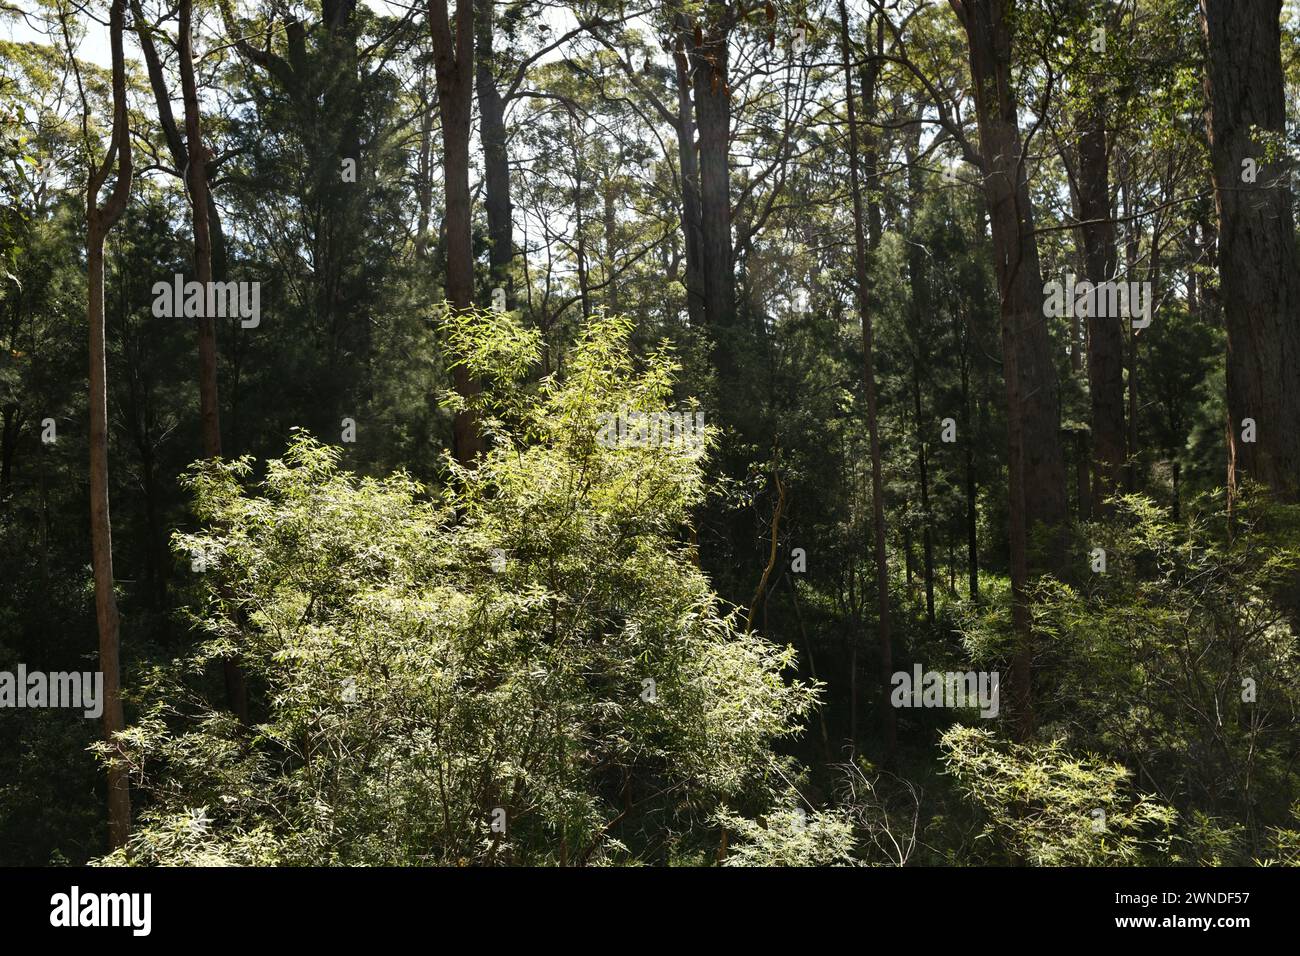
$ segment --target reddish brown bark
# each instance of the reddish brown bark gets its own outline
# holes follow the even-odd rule
[[[434,58],[444,152],[444,180],[446,251],[446,296],[450,308],[462,312],[472,308],[474,283],[469,176],[469,153],[474,75],[474,0],[457,0],[454,36],[446,0],[430,0],[428,15]],[[469,464],[485,449],[475,411],[471,408],[457,412],[453,424],[453,451],[459,463]],[[454,388],[460,397],[471,403],[481,390],[479,382],[460,364],[453,371]]]
[[[92,561],[104,702],[102,718],[104,738],[112,744],[114,736],[126,728],[121,697],[119,614],[115,599],[110,506],[108,484],[108,431],[104,302],[104,248],[106,236],[125,210],[133,172],[128,122],[122,35],[125,0],[114,0],[110,12],[111,76],[114,111],[111,144],[103,163],[91,171],[87,186],[87,230],[89,361],[89,471]],[[125,764],[115,757],[108,768],[109,845],[114,848],[124,845],[129,835],[131,811],[129,787]],[[107,201],[99,206],[99,194],[110,172],[115,172],[115,185]]]
[[[1205,79],[1209,134],[1219,232],[1220,293],[1227,336],[1227,400],[1229,420],[1230,490],[1246,475],[1263,483],[1284,501],[1300,501],[1300,269],[1297,265],[1289,172],[1283,162],[1267,162],[1263,137],[1271,133],[1285,140],[1285,114],[1280,46],[1280,0],[1253,0],[1249,3],[1201,0],[1201,16],[1208,54]],[[1242,441],[1243,421],[1249,417],[1256,422],[1256,441]],[[1253,184],[1242,176],[1247,159],[1257,165]]]

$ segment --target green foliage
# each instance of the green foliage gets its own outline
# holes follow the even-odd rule
[[[987,818],[982,836],[990,841],[988,852],[996,861],[1048,866],[1073,865],[1131,865],[1158,858],[1167,845],[1166,832],[1176,819],[1173,810],[1146,796],[1129,794],[1129,772],[1122,766],[1093,757],[1076,758],[1067,753],[1059,740],[1033,745],[1019,745],[999,740],[991,731],[970,727],[953,727],[942,739],[945,760],[965,796],[980,808]]]
[[[112,533],[136,819],[132,845],[106,858],[98,725],[65,711],[0,713],[0,863],[102,860],[206,865],[471,862],[779,865],[1058,862],[1300,863],[1300,667],[1296,645],[1297,513],[1245,496],[1226,514],[1224,301],[1214,253],[1234,232],[1217,221],[1204,122],[1205,68],[1196,0],[1013,4],[1012,95],[1025,117],[1032,248],[1044,281],[1086,271],[1083,186],[1111,196],[1116,219],[1104,256],[1115,281],[1153,282],[1153,324],[1124,336],[1126,486],[1142,493],[1076,530],[1072,569],[1031,583],[1035,737],[1011,746],[1004,724],[941,708],[898,711],[898,750],[884,763],[864,353],[853,261],[855,225],[865,229],[894,668],[1000,670],[1006,691],[1017,639],[1010,612],[1009,398],[986,179],[970,160],[979,138],[966,33],[948,3],[849,4],[864,207],[855,223],[835,5],[750,9],[692,1],[628,19],[608,4],[581,5],[575,34],[531,4],[509,0],[476,17],[476,90],[505,96],[505,173],[490,161],[491,123],[469,142],[474,302],[506,288],[509,314],[446,309],[445,135],[425,10],[353,4],[198,4],[196,66],[219,228],[212,234],[217,279],[261,282],[262,326],[217,320],[218,402],[226,463],[183,471],[201,450],[193,322],[151,315],[152,284],[194,270],[190,209],[130,35],[126,76],[136,165],[129,205],[107,240],[106,313]],[[36,0],[0,45],[0,667],[90,668],[97,631],[87,518],[85,187],[88,155],[104,156],[112,111],[103,23],[76,6]],[[1084,317],[1046,319],[1071,512],[1086,512],[1092,380]],[[708,450],[602,447],[597,415],[671,408],[706,413]],[[449,388],[457,362],[484,388],[469,404],[492,452],[471,470],[442,453],[464,399]],[[1285,7],[1281,48],[1288,129],[1300,119],[1298,10]],[[144,0],[176,100],[175,5]],[[236,656],[250,681],[250,722],[225,712],[221,668]],[[710,78],[681,19],[725,32],[728,56]],[[1089,184],[1080,149],[1095,119],[1106,132],[1107,182]],[[691,110],[708,87],[730,105],[714,129]],[[1110,798],[1109,832],[1091,831],[1092,787]],[[1268,158],[1281,157],[1286,138],[1255,129]],[[1087,568],[1092,548],[1107,549],[1107,574]],[[516,241],[503,251],[495,226],[504,214]],[[728,168],[707,161],[722,131]]]
[[[1077,744],[1142,769],[1143,784],[1183,811],[1186,819],[1205,819],[1207,826],[1187,832],[1191,857],[1209,862],[1244,861],[1263,851],[1261,826],[1284,822],[1298,783],[1293,767],[1299,754],[1300,658],[1286,600],[1300,562],[1296,508],[1273,505],[1261,496],[1242,496],[1229,519],[1220,498],[1193,502],[1188,519],[1177,523],[1146,498],[1130,497],[1117,501],[1117,520],[1092,527],[1077,546],[1082,568],[1091,547],[1105,548],[1108,563],[1104,574],[1085,573],[1077,586],[1046,585],[1040,594],[1034,620],[1044,637],[1042,663],[1053,671],[1057,695],[1044,720]],[[1216,827],[1222,832],[1205,842],[1204,836]],[[1225,857],[1224,839],[1236,848]],[[1211,822],[1233,820],[1238,827]]]
[[[338,469],[338,451],[300,435],[252,490],[250,460],[195,468],[188,480],[204,531],[176,536],[177,551],[209,562],[193,618],[207,639],[191,654],[154,672],[126,741],[148,803],[140,827],[112,862],[181,863],[378,864],[623,861],[656,858],[670,834],[725,808],[767,804],[776,761],[771,743],[796,732],[815,697],[811,686],[782,679],[794,653],[740,632],[736,615],[725,613],[679,537],[702,493],[699,457],[663,448],[609,449],[596,442],[596,415],[623,406],[656,411],[671,387],[671,365],[661,354],[635,374],[626,350],[627,323],[611,319],[592,325],[570,359],[568,374],[512,398],[513,425],[498,418],[496,447],[473,469],[456,468],[445,493],[435,496],[404,474],[365,480]],[[211,706],[199,693],[206,664],[235,653],[266,705],[249,727]],[[527,363],[509,344],[528,345],[529,336],[502,336],[490,350],[516,371]],[[492,831],[496,808],[504,810],[505,834]]]
[[[1268,853],[1267,829],[1285,826],[1297,787],[1300,661],[1289,608],[1300,557],[1296,507],[1273,504],[1260,494],[1239,496],[1230,519],[1221,496],[1195,499],[1181,521],[1147,497],[1117,498],[1114,518],[1081,527],[1072,547],[1079,571],[1069,584],[1044,578],[1033,589],[1032,613],[1039,673],[1051,674],[1050,686],[1040,678],[1037,713],[1043,736],[1139,770],[1140,787],[1179,812],[1168,861],[1240,865]],[[975,664],[992,669],[1008,668],[1013,644],[1007,588],[989,587],[985,606],[964,608],[963,640]],[[1097,574],[1090,567],[1094,548],[1105,550],[1106,570]]]
[[[852,865],[854,844],[852,823],[843,810],[807,812],[797,806],[774,810],[753,821],[733,814],[720,814],[719,820],[722,825],[738,834],[738,840],[730,845],[724,865],[746,867],[796,867]]]

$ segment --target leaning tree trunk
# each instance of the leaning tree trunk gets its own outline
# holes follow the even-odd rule
[[[1297,265],[1288,164],[1267,161],[1265,136],[1287,136],[1280,48],[1280,0],[1253,0],[1249,3],[1201,0],[1201,16],[1208,52],[1205,83],[1209,112],[1209,136],[1219,228],[1220,293],[1227,336],[1227,402],[1229,418],[1230,492],[1245,475],[1263,483],[1284,501],[1300,501],[1300,269]],[[1243,440],[1243,421],[1254,419],[1256,440]]]

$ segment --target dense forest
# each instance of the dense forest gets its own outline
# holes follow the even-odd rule
[[[0,0],[0,865],[1266,866],[1300,864],[1300,275],[1293,180],[1300,143],[1300,7],[1270,0]]]

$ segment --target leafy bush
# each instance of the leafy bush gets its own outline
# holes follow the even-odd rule
[[[965,796],[984,812],[986,820],[983,836],[993,841],[993,854],[1009,853],[1011,862],[1033,865],[1132,865],[1142,862],[1144,852],[1162,850],[1167,844],[1164,834],[1174,822],[1174,811],[1142,794],[1134,798],[1127,793],[1127,769],[1095,758],[1075,759],[1065,752],[1059,741],[1032,745],[1019,745],[999,740],[991,731],[956,725],[941,740],[947,765]]]
[[[1036,634],[1037,712],[1042,735],[1135,769],[1141,788],[1178,810],[1178,833],[1168,861],[1239,865],[1266,854],[1269,828],[1285,826],[1300,783],[1295,770],[1300,754],[1300,655],[1287,599],[1300,560],[1299,511],[1250,493],[1239,496],[1230,517],[1221,496],[1193,501],[1180,521],[1142,495],[1116,499],[1114,518],[1082,527],[1074,545],[1079,574],[1067,583],[1044,578],[1034,588],[1033,621]],[[1009,655],[1010,619],[1003,598],[992,607],[970,610],[963,630],[967,647],[981,666],[1003,667]],[[1105,572],[1095,574],[1090,567],[1094,547],[1105,550]]]
[[[734,814],[721,814],[720,823],[738,834],[738,841],[731,845],[724,861],[724,866],[761,867],[800,867],[842,865],[853,865],[854,840],[852,822],[843,811],[806,811],[794,805],[770,812],[757,820],[749,820]]]
[[[578,863],[660,859],[683,831],[715,842],[720,833],[697,825],[719,813],[770,805],[778,763],[771,744],[796,732],[816,697],[814,688],[782,678],[795,654],[744,633],[710,588],[682,534],[703,494],[699,453],[663,447],[607,448],[596,441],[598,415],[621,407],[660,411],[671,394],[673,363],[660,353],[635,372],[626,347],[628,323],[608,318],[592,325],[568,362],[568,374],[531,390],[514,384],[536,340],[500,326],[500,317],[468,316],[455,321],[484,326],[466,339],[468,365],[495,384],[478,409],[495,439],[476,469],[447,462],[449,482],[436,496],[405,475],[364,479],[338,469],[339,452],[300,434],[254,485],[250,460],[196,467],[188,478],[203,532],[175,537],[179,552],[208,562],[194,621],[207,638],[192,654],[150,675],[141,718],[126,733],[136,784],[148,797],[140,827],[110,862],[275,864]],[[237,654],[257,701],[250,726],[216,708],[201,692],[209,664]]]

